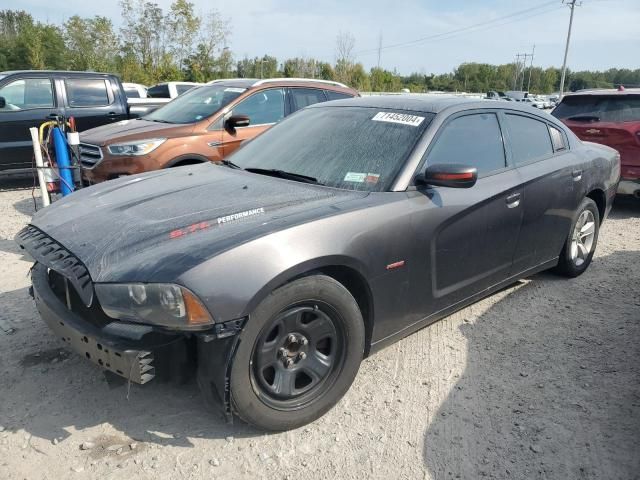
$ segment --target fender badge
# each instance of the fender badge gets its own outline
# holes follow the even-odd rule
[[[590,134],[599,134],[601,130],[593,128],[585,131],[585,133]]]

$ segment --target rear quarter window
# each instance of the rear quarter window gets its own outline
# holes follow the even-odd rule
[[[564,133],[555,127],[549,126],[549,130],[551,137],[552,145],[555,152],[563,151],[567,150],[567,140]]]

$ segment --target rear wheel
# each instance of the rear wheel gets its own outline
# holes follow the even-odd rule
[[[559,273],[571,277],[576,277],[582,274],[588,267],[592,260],[596,248],[599,231],[599,212],[596,203],[590,198],[585,198],[578,209],[572,223],[571,229],[560,256],[558,265],[556,269]]]
[[[298,427],[317,419],[333,407],[349,388],[358,370],[364,352],[364,324],[357,303],[345,287],[330,277],[316,275],[298,279],[274,291],[253,312],[243,333],[233,363],[231,374],[231,396],[234,412],[244,420],[260,428],[271,430],[286,430]]]

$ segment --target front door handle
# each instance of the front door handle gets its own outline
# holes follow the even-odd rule
[[[572,171],[572,176],[575,182],[576,181],[580,181],[582,176],[582,170],[580,169],[576,169]]]
[[[519,193],[514,193],[506,197],[506,201],[508,209],[509,208],[514,208],[518,206],[520,202],[521,194]]]

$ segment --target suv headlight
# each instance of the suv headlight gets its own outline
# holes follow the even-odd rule
[[[150,139],[117,144],[113,144],[106,147],[111,155],[134,156],[146,155],[154,150],[167,140],[165,138],[158,138],[154,139]]]
[[[173,284],[155,284],[132,283],[128,284],[95,284],[95,290],[101,306],[106,315],[118,319],[187,330],[200,330],[208,328],[215,323],[213,319],[206,308],[198,298],[186,288]]]

